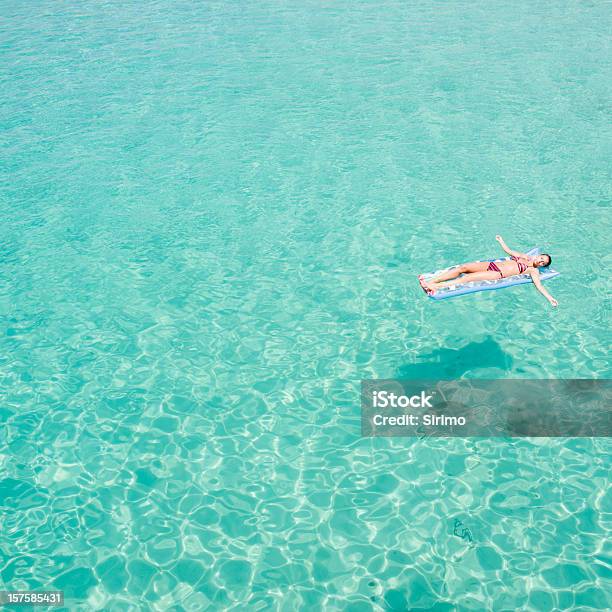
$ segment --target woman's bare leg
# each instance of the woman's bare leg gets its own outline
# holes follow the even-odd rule
[[[456,267],[444,272],[433,279],[430,280],[429,283],[439,283],[444,281],[453,279],[463,274],[485,271],[490,263],[488,262],[470,262]]]
[[[483,270],[485,271],[474,272],[465,274],[461,277],[448,282],[440,282],[430,283],[430,289],[434,291],[450,285],[454,285],[477,281],[488,280],[495,280],[500,278],[499,272]]]
[[[467,274],[481,272],[487,269],[489,262],[470,262],[453,268],[442,273],[430,281],[426,281],[423,276],[419,277],[419,281],[424,290],[429,293],[432,290],[439,288],[438,284],[442,282],[457,278],[462,274]]]

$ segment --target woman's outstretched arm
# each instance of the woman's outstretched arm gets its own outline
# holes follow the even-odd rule
[[[541,294],[544,295],[553,307],[557,307],[558,303],[550,294],[544,287],[540,278],[539,271],[534,268],[527,271],[531,276],[533,282],[536,287]]]
[[[512,250],[508,247],[503,239],[500,235],[496,235],[496,239],[500,244],[503,250],[508,254],[517,257],[526,257],[526,254],[518,251]]]

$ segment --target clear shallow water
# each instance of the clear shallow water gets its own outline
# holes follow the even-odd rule
[[[531,3],[289,3],[93,2],[76,7],[64,2],[3,2],[0,42],[0,250],[0,422],[1,579],[8,588],[64,588],[72,609],[338,608],[349,609],[496,609],[609,608],[611,494],[606,493],[610,448],[606,440],[360,440],[357,390],[362,377],[609,378],[609,282],[600,270],[609,267],[611,3]],[[547,285],[561,306],[553,311],[531,286],[433,304],[420,293],[415,274],[449,264],[496,255],[496,232],[515,248],[543,245],[563,275]]]

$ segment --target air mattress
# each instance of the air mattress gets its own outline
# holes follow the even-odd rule
[[[433,295],[429,295],[430,299],[441,300],[482,291],[494,290],[533,282],[529,274],[521,274],[495,280],[477,281],[463,284],[451,285],[436,291]],[[540,278],[544,281],[559,275],[559,272],[549,268],[545,268],[540,270]],[[458,267],[459,266],[451,266],[451,267],[443,269],[430,273],[423,274],[426,282],[448,270]],[[527,255],[532,256],[540,254],[541,250],[538,246],[527,251]],[[510,260],[510,257],[502,258],[480,261],[493,261],[497,262]]]

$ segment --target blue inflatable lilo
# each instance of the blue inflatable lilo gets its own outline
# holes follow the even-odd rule
[[[557,302],[542,285],[542,282],[558,276],[559,272],[550,268],[551,258],[548,254],[542,254],[540,247],[533,247],[525,253],[510,250],[505,244],[501,236],[496,236],[498,241],[510,257],[478,261],[454,266],[433,272],[420,275],[419,280],[422,288],[431,299],[440,300],[482,291],[501,289],[533,282],[538,290],[546,297],[553,307],[557,307]]]

